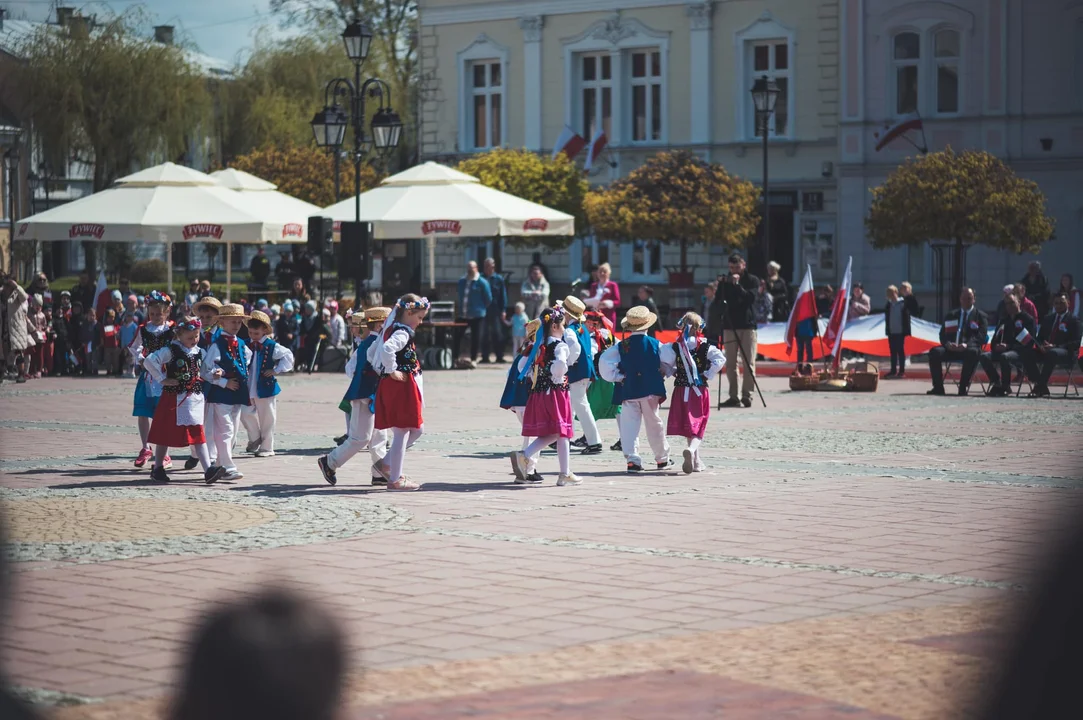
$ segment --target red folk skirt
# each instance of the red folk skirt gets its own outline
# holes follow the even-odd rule
[[[148,437],[149,442],[156,445],[163,445],[173,448],[182,448],[206,442],[203,425],[177,425],[177,402],[178,394],[171,392],[163,392],[160,398],[154,414],[150,431]]]
[[[414,376],[406,374],[406,378],[402,383],[388,377],[382,378],[378,386],[376,395],[375,428],[382,430],[393,428],[405,428],[410,429],[421,428],[423,424],[422,410],[423,404],[420,390]]]
[[[546,437],[554,435],[564,438],[574,437],[572,412],[569,391],[560,389],[552,389],[546,392],[530,392],[524,415],[521,434],[526,437]]]
[[[710,413],[710,395],[707,387],[702,387],[698,396],[692,388],[674,388],[667,424],[667,436],[689,437],[704,438],[706,428]],[[686,389],[688,394],[687,402],[685,398]]]

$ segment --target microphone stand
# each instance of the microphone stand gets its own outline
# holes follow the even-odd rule
[[[767,407],[756,377],[755,372],[750,369],[749,361],[741,340],[728,315],[728,304],[724,298],[724,291],[720,285],[719,292],[723,293],[718,299],[722,301],[723,334],[726,329],[725,325],[730,324],[729,329],[733,334],[741,356],[744,362],[744,371],[750,374],[755,388],[764,408]],[[718,409],[722,409],[721,381],[720,377],[719,384]],[[731,362],[728,357],[726,363]],[[724,346],[724,334],[723,336],[723,348]],[[736,357],[732,360],[736,361]]]

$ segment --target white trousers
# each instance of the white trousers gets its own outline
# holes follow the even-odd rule
[[[250,442],[256,439],[261,439],[259,450],[274,451],[274,435],[277,417],[277,395],[269,398],[250,398],[250,404],[242,407],[242,411],[240,417],[241,423],[245,429]]]
[[[214,425],[213,421],[214,417],[211,404],[205,400],[204,403],[204,420],[203,424],[205,435],[207,439],[206,447],[209,457],[211,466],[215,464],[217,451],[214,442]],[[192,457],[199,458],[198,454],[193,446],[191,453]]]
[[[359,452],[368,447],[373,464],[381,462],[387,454],[386,443],[386,430],[378,430],[374,428],[375,416],[369,409],[370,400],[366,399],[351,400],[351,412],[349,416],[349,427],[347,439],[328,455],[328,465],[333,471],[343,466]]]
[[[228,469],[236,469],[232,456],[232,447],[240,419],[241,411],[244,406],[240,405],[229,405],[214,403],[207,403],[207,407],[211,408],[214,419],[215,434],[213,439],[216,450],[216,459],[214,463]]]
[[[621,419],[619,425],[622,446],[627,461],[642,466],[642,459],[638,452],[637,441],[641,425],[645,425],[647,437],[657,463],[667,462],[669,458],[669,445],[665,435],[665,428],[659,414],[660,398],[656,396],[649,396],[644,398],[624,401],[622,405]]]
[[[587,398],[587,391],[591,380],[581,380],[570,385],[569,392],[573,412],[578,418],[588,445],[596,445],[601,443],[600,434]]]

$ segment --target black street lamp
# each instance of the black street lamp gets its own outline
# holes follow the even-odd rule
[[[764,209],[763,230],[763,242],[764,262],[768,264],[771,260],[770,253],[770,212],[768,162],[768,144],[770,128],[770,118],[774,113],[777,100],[780,91],[777,83],[764,74],[760,79],[756,80],[751,91],[754,104],[757,131],[762,134],[763,150],[763,205]]]

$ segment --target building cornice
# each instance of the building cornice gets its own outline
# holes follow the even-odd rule
[[[616,10],[630,10],[651,7],[689,6],[689,0],[603,0],[502,0],[498,2],[467,4],[455,7],[424,9],[419,13],[422,26],[433,26],[495,20],[515,20],[524,16],[539,16],[569,14],[580,14],[590,12],[612,12]]]

